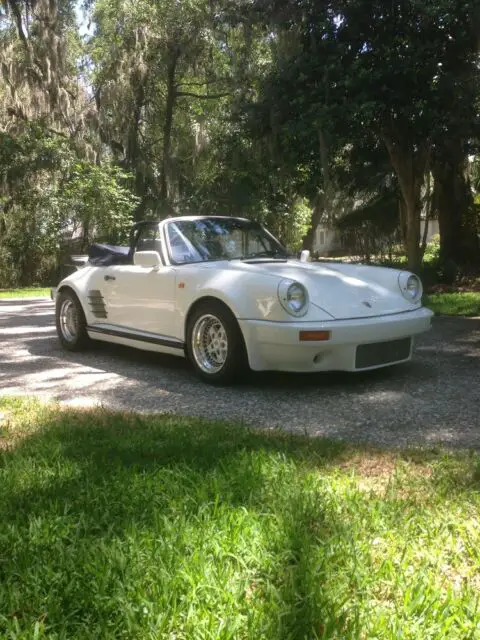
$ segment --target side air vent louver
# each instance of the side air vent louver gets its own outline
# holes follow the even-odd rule
[[[100,290],[90,290],[88,296],[88,300],[91,310],[93,314],[96,318],[107,319],[107,312],[104,300]]]

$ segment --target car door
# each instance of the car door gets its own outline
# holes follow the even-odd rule
[[[168,338],[176,336],[179,332],[176,328],[175,297],[175,289],[176,275],[175,268],[162,263],[155,267],[144,267],[132,264],[107,267],[104,276],[104,288],[106,294],[109,317],[109,322],[120,328],[124,328],[132,331],[145,332]],[[157,223],[145,224],[140,230],[136,240],[135,251],[156,251],[162,255],[159,227]]]

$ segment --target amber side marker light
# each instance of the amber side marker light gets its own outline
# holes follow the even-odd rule
[[[331,333],[328,331],[299,331],[299,341],[329,341]]]

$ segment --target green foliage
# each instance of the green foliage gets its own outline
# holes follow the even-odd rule
[[[0,283],[47,281],[59,255],[56,249],[67,233],[75,233],[83,247],[94,237],[120,241],[131,218],[188,213],[223,213],[260,219],[294,249],[313,240],[312,227],[342,221],[352,249],[366,254],[391,251],[391,239],[406,246],[411,268],[417,268],[420,255],[419,219],[425,203],[423,184],[426,175],[434,177],[427,199],[433,203],[428,212],[452,223],[442,225],[443,278],[450,278],[466,247],[472,263],[476,258],[474,196],[478,202],[480,187],[478,156],[467,168],[466,158],[478,153],[479,132],[476,124],[480,91],[477,48],[479,16],[475,0],[459,3],[455,0],[395,2],[364,0],[326,2],[275,0],[249,3],[153,0],[89,0],[82,4],[93,27],[89,35],[80,37],[73,0],[29,3],[9,1],[2,3],[0,38],[0,201]],[[455,239],[447,252],[445,234]]]
[[[61,209],[69,214],[66,223],[71,227],[84,229],[84,245],[93,239],[99,240],[103,239],[113,243],[127,240],[132,222],[133,210],[139,201],[127,187],[128,175],[119,168],[109,164],[99,165],[76,161],[70,168],[69,174],[58,196]]]
[[[424,304],[439,314],[459,316],[475,316],[480,317],[480,292],[448,292],[442,293],[430,294],[424,297]]]
[[[420,240],[421,190],[429,162],[442,153],[448,134],[459,139],[465,158],[466,142],[478,141],[478,132],[475,128],[476,101],[479,94],[479,76],[476,58],[478,11],[473,0],[459,6],[455,0],[438,2],[385,2],[378,0],[361,0],[333,3],[281,1],[264,5],[268,18],[275,25],[273,38],[277,44],[272,66],[261,85],[261,99],[256,101],[256,121],[259,134],[271,139],[288,176],[301,162],[306,170],[303,181],[298,186],[311,196],[316,192],[323,194],[325,215],[332,216],[331,190],[337,188],[341,180],[369,174],[356,188],[363,200],[362,186],[370,184],[370,197],[381,191],[388,175],[395,174],[400,199],[405,209],[404,236],[411,268],[419,268]],[[353,171],[344,171],[350,155],[364,164]],[[371,180],[383,167],[376,189]]]
[[[51,283],[59,254],[65,241],[74,236],[79,237],[85,246],[92,238],[107,238],[113,242],[126,237],[137,201],[126,186],[128,176],[118,168],[107,163],[100,165],[79,159],[68,139],[45,132],[40,123],[32,123],[15,136],[0,132],[0,232],[0,285],[4,287],[40,283]]]
[[[285,434],[252,431],[233,425],[169,416],[145,416],[97,411],[58,410],[24,400],[0,400],[2,452],[0,470],[0,552],[2,571],[0,586],[0,635],[19,638],[132,638],[287,639],[307,638],[353,640],[359,638],[479,638],[478,573],[480,538],[477,517],[480,505],[478,489],[479,455],[419,451],[391,454]]]
[[[58,236],[60,214],[55,198],[55,193],[62,176],[71,161],[71,155],[65,140],[44,135],[41,125],[31,125],[15,136],[0,132],[0,192],[2,196],[0,203],[0,252],[3,258],[0,264],[0,281],[3,287],[40,282],[47,278],[49,273],[54,267],[55,259],[54,255]]]
[[[296,251],[300,250],[302,245],[302,240],[306,233],[310,225],[311,217],[311,209],[306,199],[299,198],[284,212],[283,216],[277,214],[271,225],[273,229],[277,225],[276,233],[281,237],[285,245],[290,249]]]
[[[200,156],[196,183],[192,187],[192,193],[181,202],[180,209],[194,213],[206,213],[219,212],[229,215],[242,215],[263,223],[286,244],[294,250],[300,249],[302,238],[310,224],[311,210],[308,199],[299,196],[295,183],[302,168],[289,174],[282,171],[280,166],[272,167],[270,149],[264,141],[246,137],[237,129],[232,129],[228,132],[218,132],[215,147],[210,153]]]
[[[17,298],[49,297],[50,297],[50,289],[46,288],[41,288],[39,287],[37,288],[8,289],[4,290],[0,289],[0,299]]]
[[[440,239],[439,235],[434,235],[431,239],[427,245],[424,254],[424,263],[429,265],[436,266],[439,264],[440,256]]]
[[[224,104],[230,94],[230,54],[225,45],[225,36],[222,32],[221,9],[218,14],[207,1],[199,0],[177,3],[148,0],[126,3],[115,0],[99,0],[93,4],[93,15],[97,28],[87,47],[94,65],[91,80],[96,94],[104,140],[123,155],[122,164],[134,174],[134,191],[141,199],[138,216],[176,211],[186,196],[190,196],[200,155],[208,143],[212,131],[223,114]]]

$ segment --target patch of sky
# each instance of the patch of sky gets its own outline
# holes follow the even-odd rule
[[[83,1],[78,0],[75,5],[75,14],[80,36],[83,38],[93,35],[94,30],[94,26],[93,22],[91,22],[88,10],[87,11],[83,5]]]

